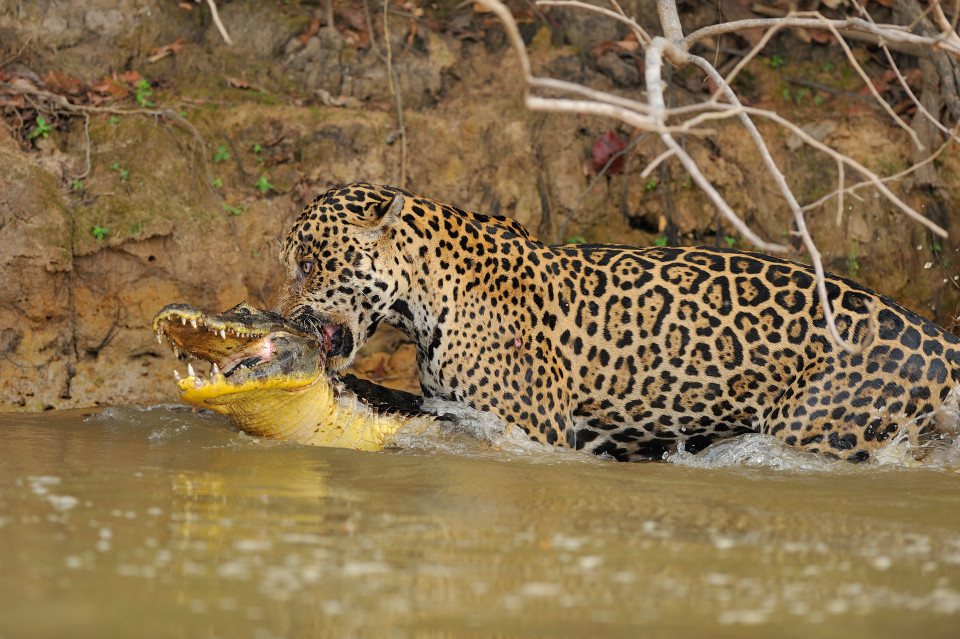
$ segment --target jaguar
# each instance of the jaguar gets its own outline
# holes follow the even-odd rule
[[[900,432],[933,439],[956,433],[960,350],[957,337],[927,319],[850,280],[827,274],[826,288],[840,336],[855,347],[853,354],[839,347],[831,337],[810,266],[762,254],[708,247],[637,247],[599,244],[546,245],[511,218],[473,213],[389,186],[356,183],[326,191],[305,207],[281,243],[281,257],[286,273],[276,309],[292,322],[330,340],[327,366],[335,371],[348,366],[381,322],[397,327],[416,344],[420,385],[424,395],[462,402],[495,415],[544,444],[579,449],[623,461],[659,459],[682,446],[693,453],[720,439],[753,432],[769,434],[790,446],[854,461],[865,461]]]

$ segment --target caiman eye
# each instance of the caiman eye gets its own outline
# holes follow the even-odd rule
[[[314,264],[313,260],[304,260],[299,263],[299,267],[301,276],[306,276],[310,274],[313,268]]]

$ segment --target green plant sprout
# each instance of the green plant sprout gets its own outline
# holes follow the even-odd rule
[[[724,240],[728,248],[732,248],[736,243],[737,239],[731,236],[724,236]]]
[[[784,66],[784,59],[780,56],[774,55],[770,60],[770,66],[775,69],[778,69]]]
[[[76,190],[80,190],[84,188],[84,185],[82,181],[78,179],[77,179],[72,182],[72,189],[76,191]]]
[[[579,244],[583,244],[586,243],[586,239],[584,237],[580,236],[571,236],[567,241],[567,243]]]
[[[129,176],[129,170],[125,169],[121,169],[118,162],[114,162],[109,168],[118,172],[121,180],[124,181],[128,180]]]
[[[860,267],[857,255],[857,241],[853,239],[849,239],[849,253],[846,260],[846,268],[849,275],[855,276],[859,273]]]
[[[274,188],[274,185],[268,181],[266,176],[264,173],[254,184],[254,186],[260,189],[261,193],[265,193],[269,190]]]
[[[97,225],[92,228],[92,234],[96,239],[101,240],[105,239],[106,235],[110,233],[109,229]]]
[[[657,188],[658,184],[655,180],[648,180],[645,185],[645,190],[649,192],[650,191],[654,190]]]
[[[659,237],[655,238],[654,242],[656,246],[661,247],[666,247],[668,241],[666,237],[660,236],[662,237]]]
[[[152,93],[149,82],[144,79],[139,79],[135,85],[137,101],[141,106],[148,107],[156,106],[152,102],[147,99]]]
[[[108,123],[109,124],[114,125],[118,124],[120,121],[119,117],[114,116],[114,117],[109,118]]]
[[[36,127],[29,137],[32,139],[39,137],[47,138],[49,133],[52,129],[47,123],[44,117],[38,116],[36,120]]]
[[[223,186],[222,179],[220,178],[216,178],[211,181],[211,185],[216,188],[222,188]]]
[[[223,204],[223,210],[229,215],[238,216],[241,214],[243,207],[234,207],[228,204]]]
[[[230,154],[227,151],[225,146],[221,145],[218,151],[214,157],[214,162],[217,163],[227,160],[231,158]]]

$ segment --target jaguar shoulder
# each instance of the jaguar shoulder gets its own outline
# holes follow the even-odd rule
[[[657,459],[683,442],[687,450],[699,450],[716,439],[748,432],[770,433],[791,445],[856,461],[865,459],[908,424],[923,436],[956,429],[956,398],[951,392],[960,380],[960,348],[957,337],[888,299],[841,277],[827,276],[826,284],[841,335],[864,351],[853,356],[838,348],[830,338],[810,267],[760,254],[710,248],[637,248],[615,245],[544,245],[511,219],[472,213],[391,187],[354,184],[326,192],[305,208],[285,238],[281,257],[289,273],[279,302],[282,314],[330,336],[333,346],[328,366],[345,367],[382,321],[398,327],[416,342],[423,394],[463,401],[520,427],[535,441],[611,455],[618,460]]]

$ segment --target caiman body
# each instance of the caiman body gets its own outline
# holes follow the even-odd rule
[[[205,378],[188,365],[188,376],[182,377],[175,371],[180,397],[189,404],[226,415],[235,426],[250,435],[311,445],[377,451],[391,444],[398,432],[416,434],[434,426],[435,416],[418,410],[416,396],[383,388],[354,379],[348,382],[324,371],[324,362],[329,346],[326,336],[309,334],[291,325],[278,315],[242,303],[230,310],[217,314],[207,314],[186,304],[172,304],[163,308],[154,319],[153,327],[160,342],[167,337],[178,356],[188,356],[211,363],[211,373]]]

